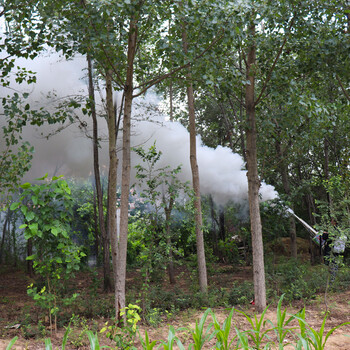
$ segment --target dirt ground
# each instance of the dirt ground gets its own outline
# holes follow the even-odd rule
[[[17,350],[33,350],[44,349],[44,338],[25,338],[21,321],[25,310],[29,310],[34,301],[26,294],[26,288],[32,281],[22,272],[14,268],[0,271],[0,350],[4,350],[14,335],[19,337],[12,349]],[[326,324],[326,331],[344,322],[350,322],[350,290],[340,293],[327,295],[327,308],[324,301],[324,295],[318,295],[316,299],[306,305],[306,320],[312,328],[319,330],[321,326],[326,310],[330,311]],[[140,325],[140,332],[144,335],[144,329],[148,331],[152,340],[160,339],[166,340],[168,333],[169,325],[173,325],[177,329],[183,327],[194,328],[196,320],[199,320],[204,311],[186,310],[176,314],[156,327]],[[336,330],[329,338],[325,349],[330,350],[341,349],[350,350],[350,324]],[[251,279],[251,271],[248,267],[232,273],[232,270],[226,274],[220,274],[220,282],[247,279]],[[62,339],[65,330],[60,328],[56,334],[53,330],[51,336],[46,319],[47,337],[50,337],[55,349],[61,349]],[[251,329],[244,316],[236,312],[233,319],[234,324],[239,330]],[[230,310],[222,308],[213,309],[221,325],[228,315]],[[276,324],[276,305],[272,305],[264,317]],[[189,343],[191,337],[189,331],[181,330],[176,333],[185,345]],[[304,306],[301,302],[296,302],[291,305],[286,305],[289,314],[294,314]],[[84,275],[79,275],[76,285],[86,289],[87,280]],[[90,349],[86,338],[84,344],[78,347],[68,344],[65,349]],[[252,317],[254,313],[254,306],[250,306],[243,310]],[[102,318],[94,321],[101,330],[106,320]],[[105,337],[101,334],[100,345],[111,345]],[[214,339],[203,349],[210,349],[216,344]],[[135,343],[136,348],[141,348],[139,344]],[[129,276],[129,283],[134,278]],[[213,275],[209,281],[214,282]],[[291,349],[294,347],[285,347],[285,349]],[[211,320],[209,315],[208,322]]]

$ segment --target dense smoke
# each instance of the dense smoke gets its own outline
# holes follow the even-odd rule
[[[56,132],[58,125],[39,127],[26,126],[22,138],[29,141],[35,148],[35,153],[32,168],[26,177],[26,181],[42,176],[47,172],[51,175],[62,175],[80,177],[87,177],[92,175],[92,140],[86,136],[91,134],[91,121],[86,117],[79,116],[80,122],[75,123],[48,138],[43,137]],[[132,135],[132,146],[142,146],[145,150],[155,143],[157,150],[163,152],[158,167],[169,166],[173,169],[182,164],[181,180],[186,181],[191,180],[191,173],[189,157],[189,135],[185,127],[179,123],[166,121],[162,114],[149,112],[154,108],[146,108],[147,105],[156,105],[158,101],[156,96],[150,94],[144,99],[135,101]],[[202,194],[212,194],[214,200],[219,204],[224,204],[229,201],[241,203],[247,201],[247,179],[243,159],[237,154],[232,153],[230,149],[220,146],[215,149],[204,146],[198,136],[197,141],[197,152]],[[49,57],[42,57],[32,62],[24,62],[27,68],[37,72],[37,84],[32,88],[30,100],[31,106],[43,106],[50,109],[53,102],[68,95],[81,94],[87,95],[86,81],[82,77],[86,64],[83,58],[72,61],[59,60],[56,54]],[[277,194],[272,186],[262,183],[261,190],[262,201],[275,198]],[[102,140],[100,152],[102,169],[106,169],[108,164],[107,142]],[[99,118],[100,136],[106,141],[107,129],[104,118]],[[133,167],[140,161],[133,153],[132,158]],[[56,94],[56,98],[48,98],[47,93],[54,90]],[[136,175],[133,170],[132,176]]]

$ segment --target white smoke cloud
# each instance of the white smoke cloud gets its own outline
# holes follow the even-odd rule
[[[83,130],[74,124],[47,139],[42,137],[53,132],[58,126],[45,126],[40,128],[29,126],[25,127],[23,134],[23,139],[29,141],[35,148],[35,153],[32,168],[26,178],[28,180],[43,176],[48,171],[49,176],[62,174],[67,176],[86,177],[92,175],[92,141],[84,134],[91,129],[91,121],[85,118],[88,128]],[[191,172],[189,156],[189,134],[185,127],[179,123],[166,121],[164,117],[159,114],[150,121],[135,121],[141,117],[151,116],[146,106],[148,102],[157,103],[157,97],[153,94],[148,94],[145,100],[137,100],[142,106],[134,109],[134,119],[131,142],[133,147],[142,145],[147,150],[155,141],[157,149],[163,153],[159,163],[159,167],[168,166],[175,168],[182,163],[181,181],[191,181]],[[242,203],[248,200],[247,178],[242,157],[233,153],[230,149],[220,146],[215,149],[204,146],[198,136],[197,141],[197,156],[200,176],[201,190],[203,194],[211,194],[218,204],[224,204],[230,201]],[[49,57],[41,57],[34,61],[22,62],[27,68],[37,72],[37,84],[32,88],[31,101],[36,101],[40,105],[47,106],[50,101],[46,97],[47,93],[54,89],[58,97],[80,93],[87,94],[87,88],[82,71],[86,66],[85,60],[81,57],[71,61],[61,60],[56,54]],[[277,197],[277,193],[272,186],[262,183],[260,192],[263,200],[269,200]],[[108,166],[108,150],[106,142],[102,142],[100,151],[101,155],[101,166]],[[104,119],[100,117],[100,134],[107,135],[107,127]],[[133,153],[132,158],[133,167],[140,161]],[[131,176],[135,175],[134,169]]]

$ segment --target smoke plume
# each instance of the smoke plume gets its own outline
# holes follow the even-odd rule
[[[26,181],[43,176],[47,171],[51,175],[62,175],[77,177],[86,177],[91,176],[93,167],[92,160],[92,139],[86,136],[91,134],[92,124],[90,119],[81,115],[78,122],[56,133],[57,125],[48,125],[41,127],[25,126],[23,134],[23,139],[29,142],[36,148],[31,170],[26,177]],[[189,135],[187,130],[181,123],[168,121],[158,112],[156,116],[144,106],[157,103],[157,97],[149,93],[145,99],[136,101],[139,106],[134,108],[134,113],[131,143],[133,147],[141,146],[145,149],[156,143],[157,150],[162,152],[162,156],[159,162],[159,167],[168,166],[175,168],[181,164],[183,169],[180,175],[182,181],[191,181],[191,173],[189,155]],[[211,194],[215,202],[223,205],[229,201],[240,203],[247,201],[247,179],[242,157],[227,148],[219,146],[214,149],[203,145],[201,139],[197,136],[197,155],[199,168],[201,189],[203,194]],[[53,101],[68,95],[82,94],[87,95],[87,84],[82,72],[86,67],[85,59],[81,58],[70,61],[60,60],[56,54],[49,57],[42,57],[30,62],[24,61],[18,63],[24,65],[29,69],[37,72],[37,84],[33,87],[28,87],[31,93],[30,102],[31,106],[41,106],[50,109]],[[260,192],[263,201],[277,197],[277,193],[272,186],[262,183]],[[108,153],[107,143],[102,140],[100,149],[101,165],[104,170],[108,165]],[[104,118],[99,118],[99,130],[101,138],[105,140],[107,135],[107,126]],[[47,98],[47,93],[54,90],[56,94],[55,99]],[[135,154],[132,154],[133,167],[140,161]],[[135,176],[134,169],[131,176]],[[50,138],[44,137],[53,134]]]

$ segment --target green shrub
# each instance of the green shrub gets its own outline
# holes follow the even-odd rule
[[[281,294],[285,294],[285,300],[289,301],[296,300],[306,300],[314,297],[316,292],[325,284],[326,279],[323,284],[320,282],[318,276],[314,275],[309,264],[302,263],[294,259],[289,259],[285,262],[281,261],[278,265],[268,265],[266,269],[266,276],[268,295],[271,298],[278,298]]]
[[[250,301],[254,299],[254,286],[252,282],[246,281],[241,282],[235,281],[232,286],[230,292],[229,291],[228,302],[232,305],[246,305],[250,303]]]

